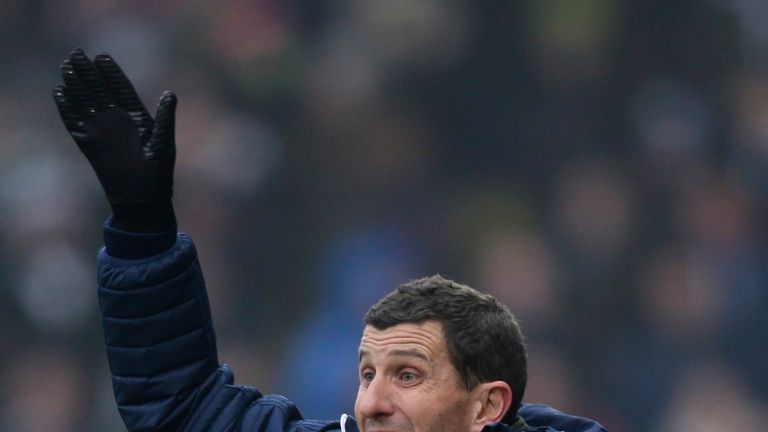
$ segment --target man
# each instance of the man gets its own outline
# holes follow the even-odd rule
[[[174,133],[175,95],[167,91],[161,97],[155,118],[150,117],[124,73],[108,54],[99,54],[92,60],[79,48],[60,66],[64,83],[54,89],[54,98],[67,129],[96,172],[114,214],[104,226],[105,247],[99,254],[98,278],[101,310],[107,349],[119,411],[130,431],[361,431],[372,432],[399,431],[603,431],[601,425],[586,419],[569,416],[542,405],[521,405],[527,377],[524,339],[512,314],[493,297],[436,276],[406,283],[374,305],[364,317],[365,326],[359,350],[360,385],[354,411],[355,419],[343,414],[338,421],[303,420],[296,406],[282,396],[264,395],[252,387],[233,385],[233,374],[226,365],[219,363],[205,286],[193,243],[185,234],[177,234],[172,194],[175,147]]]

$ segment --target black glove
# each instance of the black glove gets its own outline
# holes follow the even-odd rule
[[[64,124],[95,171],[113,211],[113,227],[127,231],[148,233],[175,230],[176,221],[171,200],[172,195],[175,152],[174,130],[176,98],[172,92],[166,92],[161,96],[154,121],[143,105],[132,85],[115,61],[106,53],[98,54],[93,61],[78,47],[60,67],[65,85],[58,85],[52,93]]]

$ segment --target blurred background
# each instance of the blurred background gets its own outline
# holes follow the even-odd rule
[[[607,0],[451,1],[425,0],[349,1],[32,1],[10,0],[0,8],[0,362],[0,432],[123,430],[113,401],[95,294],[95,255],[101,244],[101,225],[109,212],[98,182],[61,123],[51,97],[61,61],[78,45],[90,55],[109,50],[127,72],[151,112],[165,88],[178,94],[176,204],[180,227],[196,239],[210,293],[222,360],[233,366],[238,381],[297,400],[306,417],[332,419],[352,410],[356,389],[356,352],[363,313],[372,302],[404,280],[439,273],[500,297],[518,317],[529,340],[530,378],[526,399],[599,420],[613,432],[760,430],[768,419],[768,236],[768,5],[760,0],[611,1]]]

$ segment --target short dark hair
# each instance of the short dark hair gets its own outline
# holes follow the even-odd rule
[[[524,338],[517,321],[509,309],[492,296],[436,275],[410,281],[401,285],[380,300],[369,309],[364,318],[364,324],[383,330],[399,324],[435,321],[441,323],[451,362],[457,371],[462,384],[468,390],[473,390],[479,383],[502,380],[511,387],[513,394],[512,404],[504,418],[505,422],[513,423],[523,397],[527,380],[527,358]]]

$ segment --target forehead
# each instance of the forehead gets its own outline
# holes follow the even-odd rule
[[[443,333],[442,325],[436,321],[427,321],[419,324],[410,323],[400,324],[382,330],[371,326],[366,326],[363,332],[360,345],[360,353],[361,357],[365,355],[372,356],[383,355],[404,350],[409,350],[420,353],[432,360],[447,355],[447,347]]]

